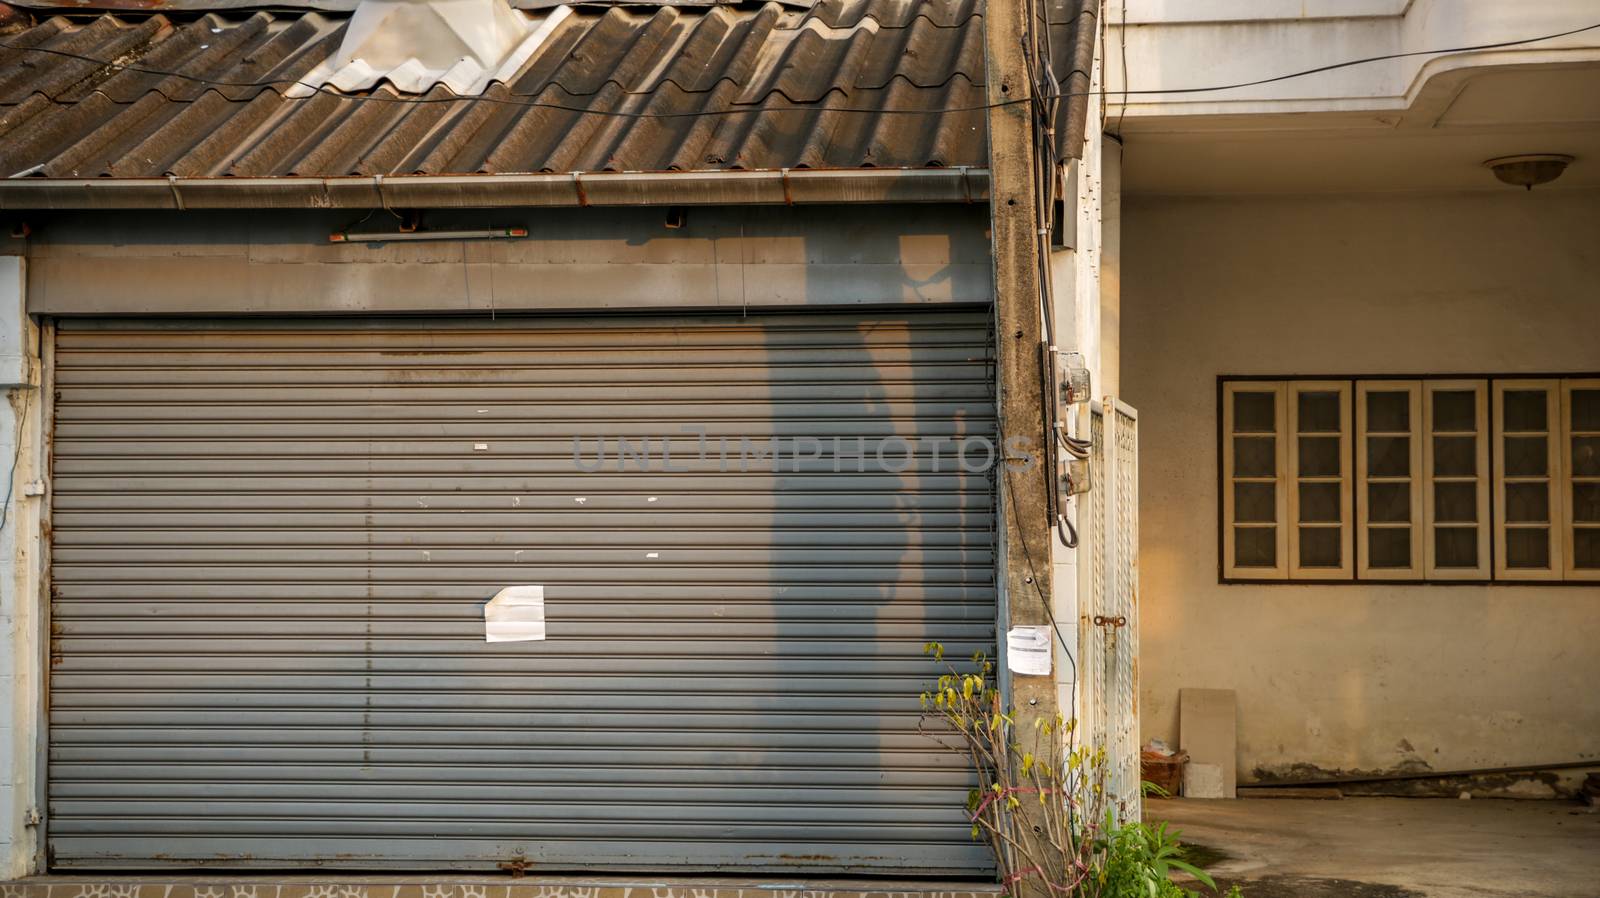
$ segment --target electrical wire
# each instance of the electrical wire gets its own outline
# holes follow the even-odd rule
[[[1053,271],[1050,261],[1057,212],[1056,193],[1065,189],[1058,177],[1061,162],[1056,131],[1062,101],[1056,99],[1036,106],[1040,126],[1035,132],[1035,205],[1038,228],[1036,256],[1039,264],[1040,302],[1047,353],[1041,355],[1043,390],[1045,428],[1057,438],[1046,450],[1045,489],[1048,500],[1047,505],[1057,536],[1066,548],[1078,549],[1078,534],[1070,519],[1066,498],[1060,495],[1063,467],[1058,448],[1064,448],[1080,460],[1087,454],[1078,452],[1059,417],[1060,410],[1054,392],[1060,388],[1054,371],[1046,364],[1058,349],[1054,333],[1055,315]],[[1049,0],[1035,0],[1038,17],[1043,20],[1044,50],[1039,66],[1047,83],[1056,89],[1063,83],[1054,70],[1055,56]],[[1084,15],[1093,15],[1096,34],[1102,31],[1104,0],[1095,0],[1077,7],[1078,28]],[[1076,52],[1069,62],[1069,77],[1081,73]],[[1093,55],[1091,50],[1090,72],[1081,74],[1092,77]],[[1076,714],[1076,695],[1074,691],[1072,711]],[[1077,664],[1073,661],[1075,690]],[[1034,61],[1028,57],[1030,72]]]
[[[285,78],[250,81],[227,81],[132,64],[54,48],[20,46],[9,42],[0,42],[0,49],[74,59],[110,69],[173,78],[217,88],[255,88],[300,87],[350,101],[424,105],[442,103],[486,103],[636,119],[698,118],[759,112],[809,111],[821,108],[821,100],[789,101],[787,105],[769,106],[758,103],[738,103],[724,109],[671,112],[635,112],[520,99],[535,95],[510,93],[507,97],[473,96],[412,97],[381,93],[348,94],[304,81]],[[829,107],[828,112],[880,115],[924,115],[982,111],[1026,103],[1089,96],[1109,96],[1180,95],[1217,92],[1270,84],[1360,65],[1405,58],[1508,48],[1552,40],[1600,29],[1600,23],[1560,32],[1516,40],[1378,55],[1349,60],[1248,81],[1210,86],[1108,91],[1063,92],[1058,89],[1043,96],[1015,98],[974,105],[915,109],[864,107]],[[598,91],[568,94],[575,97],[598,95]],[[642,91],[626,91],[625,96],[649,95]],[[57,98],[44,94],[50,102],[59,102]],[[767,96],[784,96],[775,91]]]
[[[1371,63],[1423,56],[1499,49],[1547,41],[1600,29],[1600,22],[1590,25],[1556,33],[1536,37],[1481,44],[1438,49],[1401,52],[1353,59],[1250,81],[1206,87],[1105,91],[1098,92],[1103,96],[1112,93],[1123,95],[1186,94],[1213,92],[1258,86]]]
[[[1079,542],[1079,535],[1071,519],[1063,512],[1057,516],[1057,524],[1056,528],[1058,537],[1067,548],[1072,549],[1078,548]]]

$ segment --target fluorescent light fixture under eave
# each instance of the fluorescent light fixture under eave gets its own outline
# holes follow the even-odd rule
[[[524,228],[498,228],[479,230],[426,231],[373,233],[352,233],[340,231],[330,234],[329,243],[381,243],[407,241],[423,241],[526,238],[529,232]]]

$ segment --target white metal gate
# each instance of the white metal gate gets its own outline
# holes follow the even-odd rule
[[[1091,488],[1083,505],[1082,532],[1087,558],[1080,558],[1086,581],[1079,617],[1080,667],[1080,723],[1092,744],[1104,747],[1107,759],[1107,789],[1125,821],[1140,819],[1140,788],[1138,712],[1138,451],[1136,410],[1109,396],[1091,409]]]

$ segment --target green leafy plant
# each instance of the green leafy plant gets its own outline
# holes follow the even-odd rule
[[[1103,830],[1106,847],[1102,860],[1100,898],[1184,898],[1197,895],[1196,891],[1183,888],[1172,880],[1171,875],[1175,870],[1188,874],[1211,890],[1216,891],[1215,882],[1206,872],[1182,859],[1181,844],[1165,823],[1147,824],[1140,822],[1119,823],[1108,816]],[[1236,885],[1229,895],[1238,894]]]
[[[978,787],[969,792],[966,807],[973,837],[987,842],[995,854],[1001,882],[1009,896],[1027,892],[1059,898],[1183,898],[1197,894],[1173,882],[1171,875],[1184,872],[1214,892],[1216,883],[1203,871],[1183,859],[1176,833],[1165,825],[1119,820],[1120,809],[1105,790],[1106,756],[1103,748],[1078,745],[1076,722],[1058,715],[1019,727],[1009,708],[1003,707],[992,661],[981,652],[973,654],[970,669],[958,670],[945,660],[943,645],[932,641],[923,648],[945,671],[920,697],[924,715],[921,730],[951,750],[966,756],[977,777]]]

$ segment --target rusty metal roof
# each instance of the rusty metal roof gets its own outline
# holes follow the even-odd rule
[[[57,15],[45,14],[0,38],[14,49],[0,49],[0,177],[86,178],[243,177],[902,167],[982,166],[985,158],[981,0],[824,0],[806,11],[783,5],[575,7],[517,74],[473,97],[458,97],[439,86],[423,96],[404,96],[386,84],[347,96],[325,92],[290,100],[283,93],[336,49],[349,16],[315,11]]]

